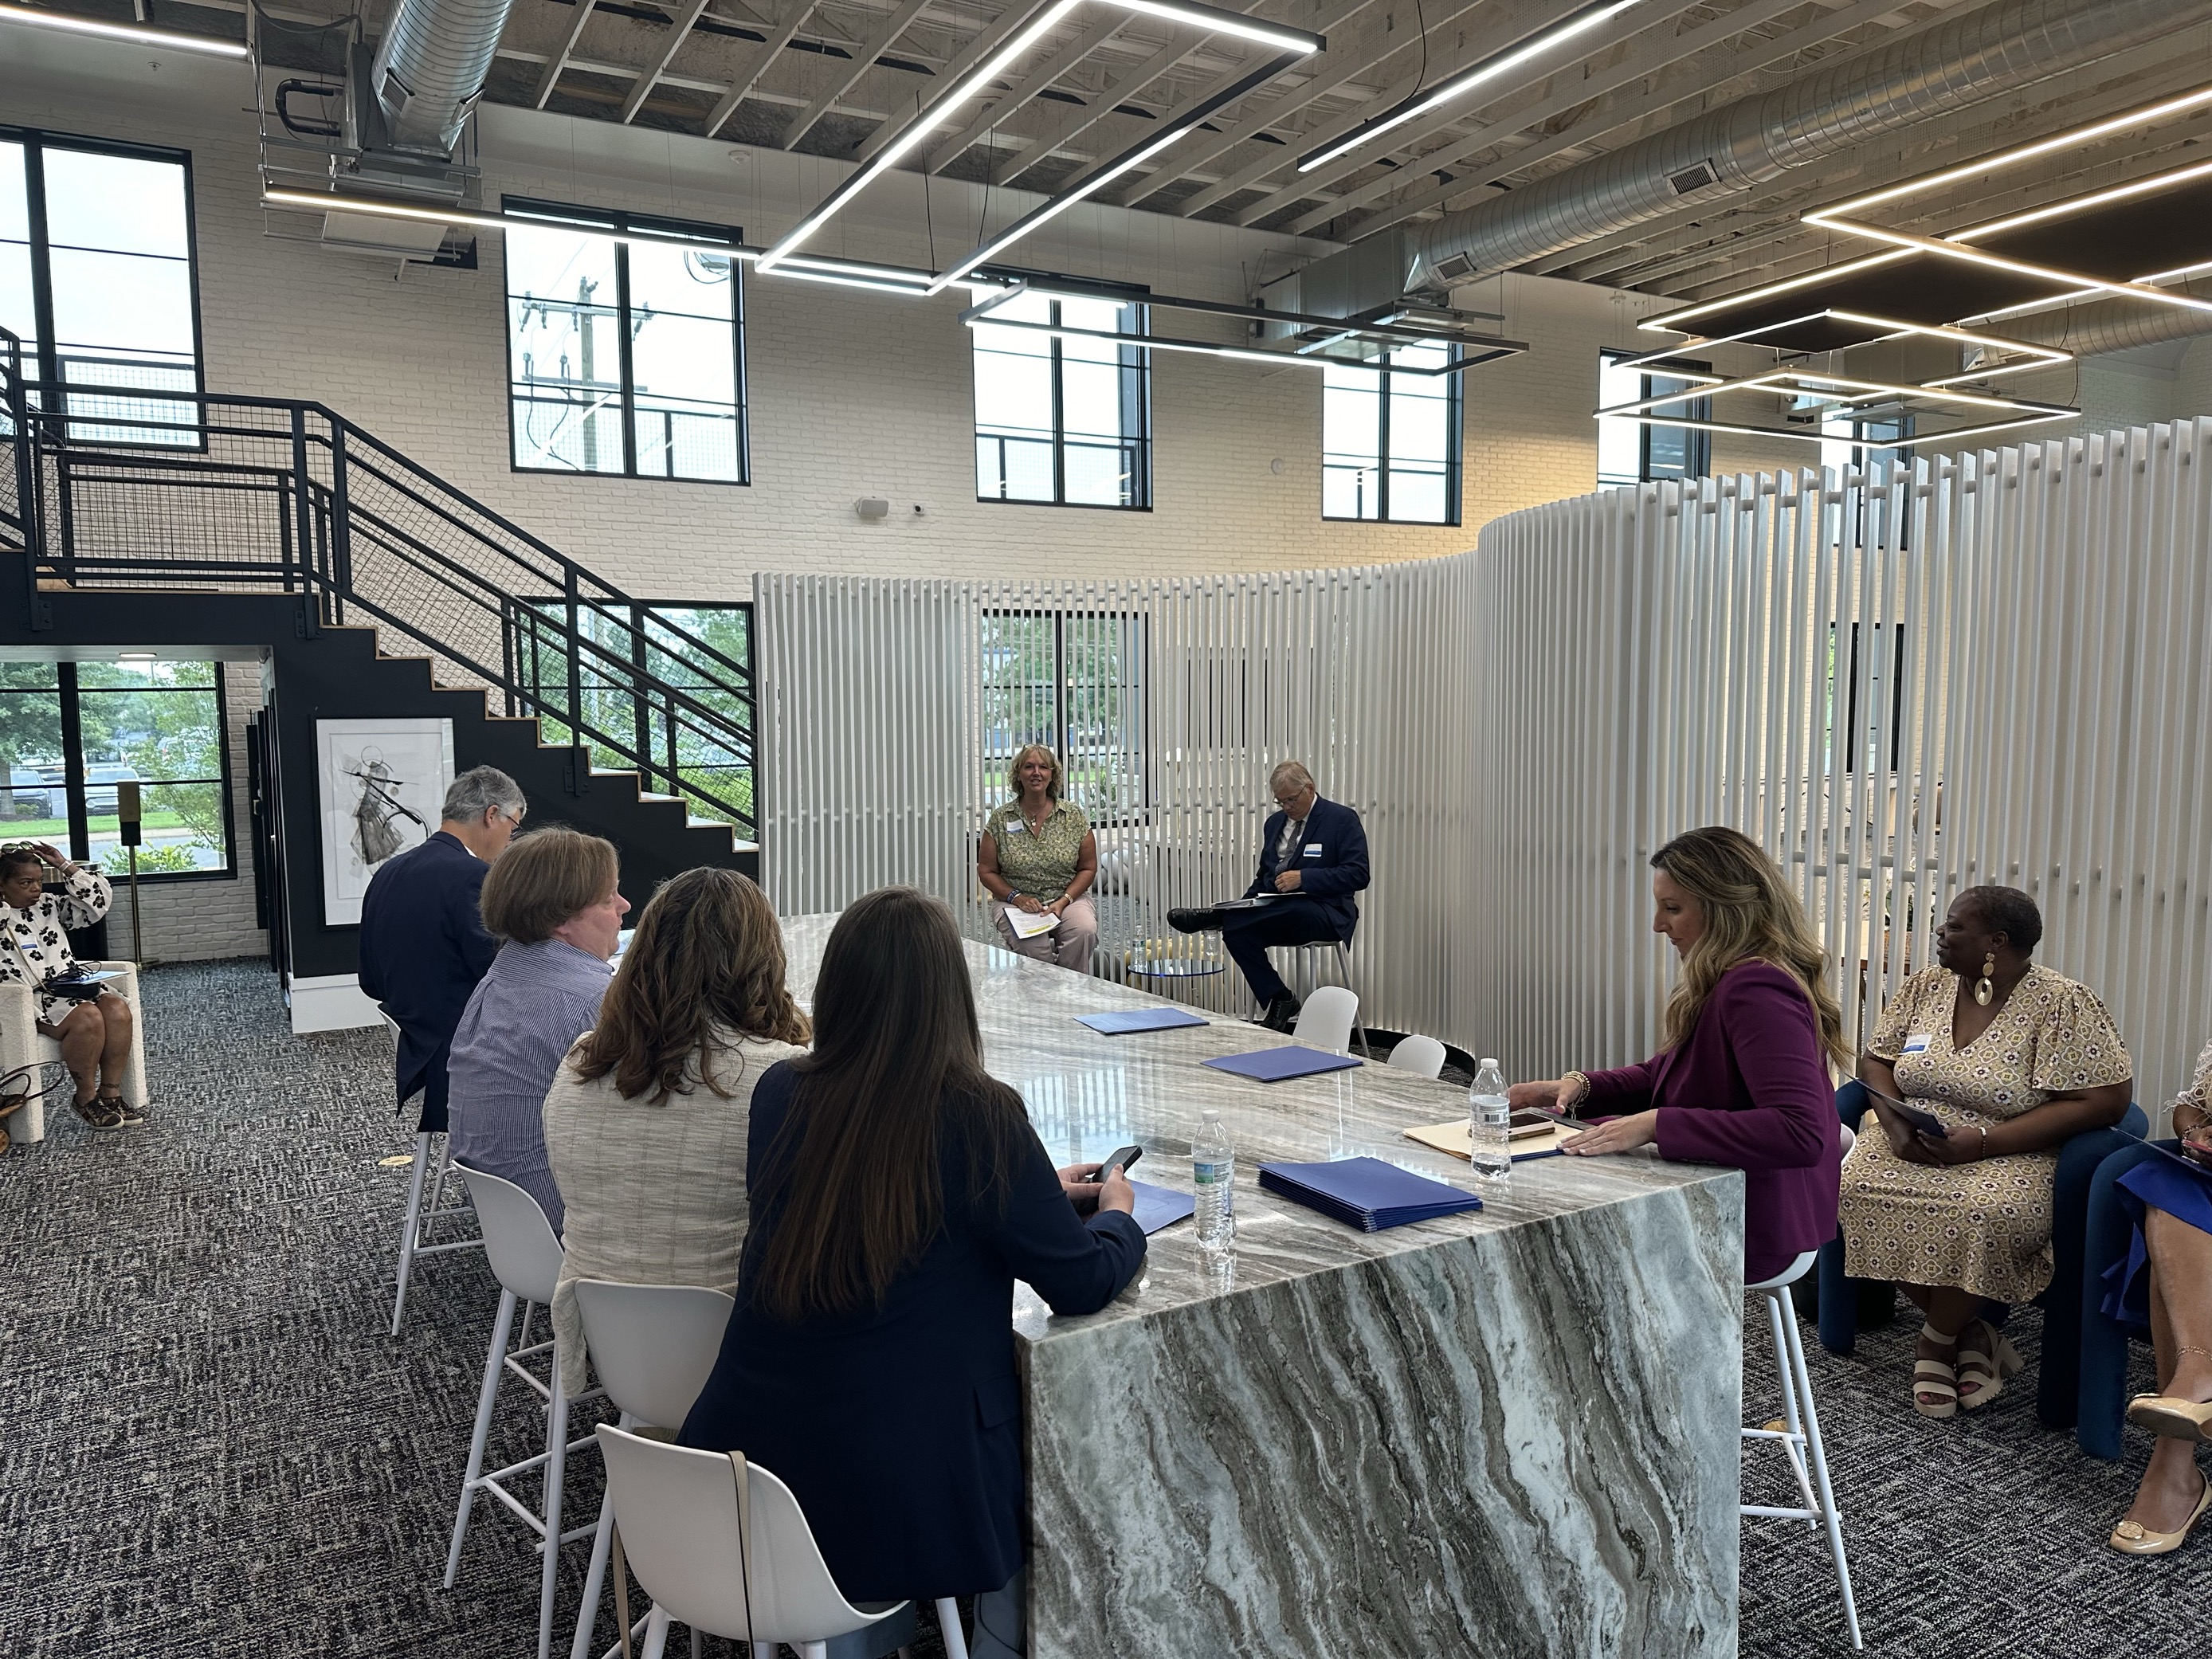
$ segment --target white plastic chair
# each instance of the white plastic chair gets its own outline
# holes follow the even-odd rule
[[[447,1178],[453,1167],[448,1136],[425,1131],[416,1133],[407,1201],[396,1268],[395,1304],[391,1334],[396,1338],[402,1328],[404,1304],[416,1259],[421,1256],[483,1247],[481,1237],[434,1243],[428,1241],[428,1228],[441,1221],[469,1216],[471,1212],[466,1206],[444,1206]],[[427,1213],[423,1206],[426,1177],[431,1159],[434,1139],[437,1145],[438,1172]],[[396,1044],[400,1029],[388,1014],[382,1017]]]
[[[1358,999],[1350,990],[1338,987],[1321,987],[1306,1000],[1294,1024],[1292,1035],[1303,1042],[1340,1054],[1347,1052],[1356,1021]]]
[[[745,1498],[741,1510],[735,1463],[728,1455],[677,1446],[604,1424],[597,1430],[628,1561],[654,1604],[647,1623],[643,1659],[663,1659],[672,1622],[752,1644],[755,1659],[769,1659],[777,1643],[790,1644],[806,1659],[825,1659],[829,1640],[876,1624],[904,1608],[904,1601],[858,1607],[845,1600],[826,1568],[801,1509],[787,1486],[768,1469],[747,1463]],[[936,1601],[949,1659],[969,1659],[952,1600]]]
[[[62,1059],[59,1041],[43,1036],[37,1029],[37,1002],[27,984],[0,984],[0,1075],[27,1065],[58,1066]],[[80,969],[110,972],[117,975],[107,988],[129,1003],[133,1015],[133,1037],[119,1089],[125,1099],[142,1108],[148,1103],[144,1054],[144,1018],[140,997],[137,964],[125,961],[80,961]],[[17,1145],[36,1144],[45,1139],[45,1099],[35,1093],[9,1125],[11,1139]],[[70,1095],[57,1090],[55,1097],[65,1110]]]
[[[1389,1066],[1407,1070],[1425,1079],[1433,1079],[1439,1078],[1447,1057],[1446,1047],[1438,1040],[1424,1035],[1412,1035],[1394,1046],[1386,1062]]]
[[[570,1442],[566,1436],[570,1406],[599,1395],[597,1389],[570,1401],[563,1387],[558,1339],[528,1344],[529,1306],[550,1305],[564,1261],[562,1248],[542,1208],[532,1195],[513,1182],[457,1163],[479,1219],[489,1265],[501,1289],[443,1584],[449,1589],[454,1583],[474,1498],[483,1490],[500,1500],[539,1537],[543,1559],[538,1659],[549,1659],[553,1606],[558,1576],[559,1546],[593,1534],[588,1525],[563,1534],[560,1528],[566,1453],[593,1444],[588,1436]],[[489,1474],[483,1471],[485,1446],[503,1374],[510,1370],[547,1401],[546,1448],[540,1453]],[[514,1476],[543,1468],[543,1515],[534,1515],[503,1483]],[[550,1352],[550,1382],[541,1382],[520,1361]],[[518,1303],[525,1304],[523,1346],[510,1352],[509,1338]]]
[[[697,1285],[642,1285],[585,1279],[574,1285],[587,1346],[605,1394],[621,1413],[620,1427],[647,1426],[679,1429],[715,1364],[733,1304],[729,1294]],[[587,1659],[602,1595],[614,1516],[611,1487],[602,1502],[571,1657]]]
[[[1353,995],[1356,1007],[1357,994],[1352,988],[1351,956],[1348,943],[1341,940],[1319,940],[1292,946],[1270,947],[1293,951],[1298,953],[1292,981],[1301,1000],[1309,1001],[1329,988],[1320,986],[1318,966],[1322,951],[1333,951],[1344,990]],[[1335,1045],[1340,1052],[1349,1052],[1349,1035],[1357,1034],[1363,1054],[1371,1060],[1373,1059],[1364,1027],[1355,1026],[1347,1036],[1347,1042]]]
[[[1778,1443],[1788,1457],[1802,1502],[1796,1508],[1741,1504],[1742,1516],[1791,1519],[1824,1527],[1838,1578],[1845,1621],[1853,1649],[1863,1647],[1840,1526],[1840,1513],[1835,1503],[1790,1285],[1805,1275],[1818,1258],[1815,1252],[1804,1252],[1776,1276],[1746,1287],[1764,1296],[1766,1303],[1784,1397],[1784,1428],[1743,1428],[1744,1441]]]

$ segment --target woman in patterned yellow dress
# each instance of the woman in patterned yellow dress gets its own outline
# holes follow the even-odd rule
[[[1050,748],[1031,744],[1015,754],[1008,776],[1016,797],[990,813],[978,848],[978,878],[994,900],[994,922],[1003,945],[1018,954],[1088,974],[1098,935],[1095,908],[1087,895],[1097,877],[1097,854],[1095,838],[1084,811],[1061,799],[1061,767]],[[1014,930],[1007,909],[1054,920],[1051,929],[1024,939]]]
[[[1875,1109],[1843,1165],[1840,1214],[1848,1271],[1856,1277],[1893,1279],[1926,1315],[1916,1357],[1913,1404],[1923,1415],[1943,1419],[1993,1401],[2021,1364],[2011,1345],[1986,1317],[1987,1305],[2028,1301],[2051,1280],[2052,1184],[2060,1146],[2076,1133],[2118,1122],[2131,1096],[2131,1060],[2108,1012],[2090,989],[2030,961],[2043,927],[2034,902],[2016,889],[1982,885],[1960,893],[1936,933],[1938,964],[1911,978],[1883,1012],[1860,1072],[1875,1097]],[[1886,1096],[1935,1116],[1946,1133],[1925,1133],[1881,1098]]]

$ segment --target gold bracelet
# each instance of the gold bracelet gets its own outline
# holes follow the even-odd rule
[[[1559,1080],[1560,1086],[1557,1103],[1559,1109],[1567,1112],[1589,1097],[1591,1085],[1586,1074],[1577,1070],[1571,1070],[1564,1073]]]

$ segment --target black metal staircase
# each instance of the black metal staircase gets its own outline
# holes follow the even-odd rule
[[[595,779],[634,773],[640,798],[680,799],[690,819],[729,824],[734,847],[755,841],[755,694],[748,640],[734,654],[635,599],[317,402],[38,381],[26,376],[22,343],[0,329],[0,552],[19,552],[29,636],[53,627],[57,599],[125,590],[289,599],[301,639],[331,629],[374,627],[379,656],[427,656],[432,684],[442,690],[482,690],[488,719],[536,720],[538,738],[565,750],[562,782],[570,795],[588,794]]]

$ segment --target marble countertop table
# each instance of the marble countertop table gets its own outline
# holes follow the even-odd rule
[[[1139,1280],[1097,1316],[1057,1319],[1022,1285],[1012,1311],[1025,1374],[1031,1654],[1039,1659],[1370,1655],[1733,1655],[1736,1644],[1742,1216],[1741,1175],[1639,1156],[1525,1162],[1502,1194],[1401,1133],[1465,1111],[1457,1089],[1377,1065],[1268,1085],[1203,1067],[1201,1060],[1289,1041],[1242,1021],[1109,1038],[1074,1023],[1074,1014],[1158,1005],[1164,1000],[970,942],[968,949],[989,1069],[1019,1090],[1056,1164],[1096,1159],[1131,1141],[1145,1146],[1138,1177],[1189,1191],[1188,1148],[1202,1109],[1218,1109],[1237,1148],[1237,1249],[1224,1260],[1200,1250],[1188,1223],[1155,1235]],[[1366,1235],[1259,1189],[1256,1164],[1377,1156],[1483,1195],[1483,1211]],[[807,999],[832,916],[787,921],[793,992]]]

